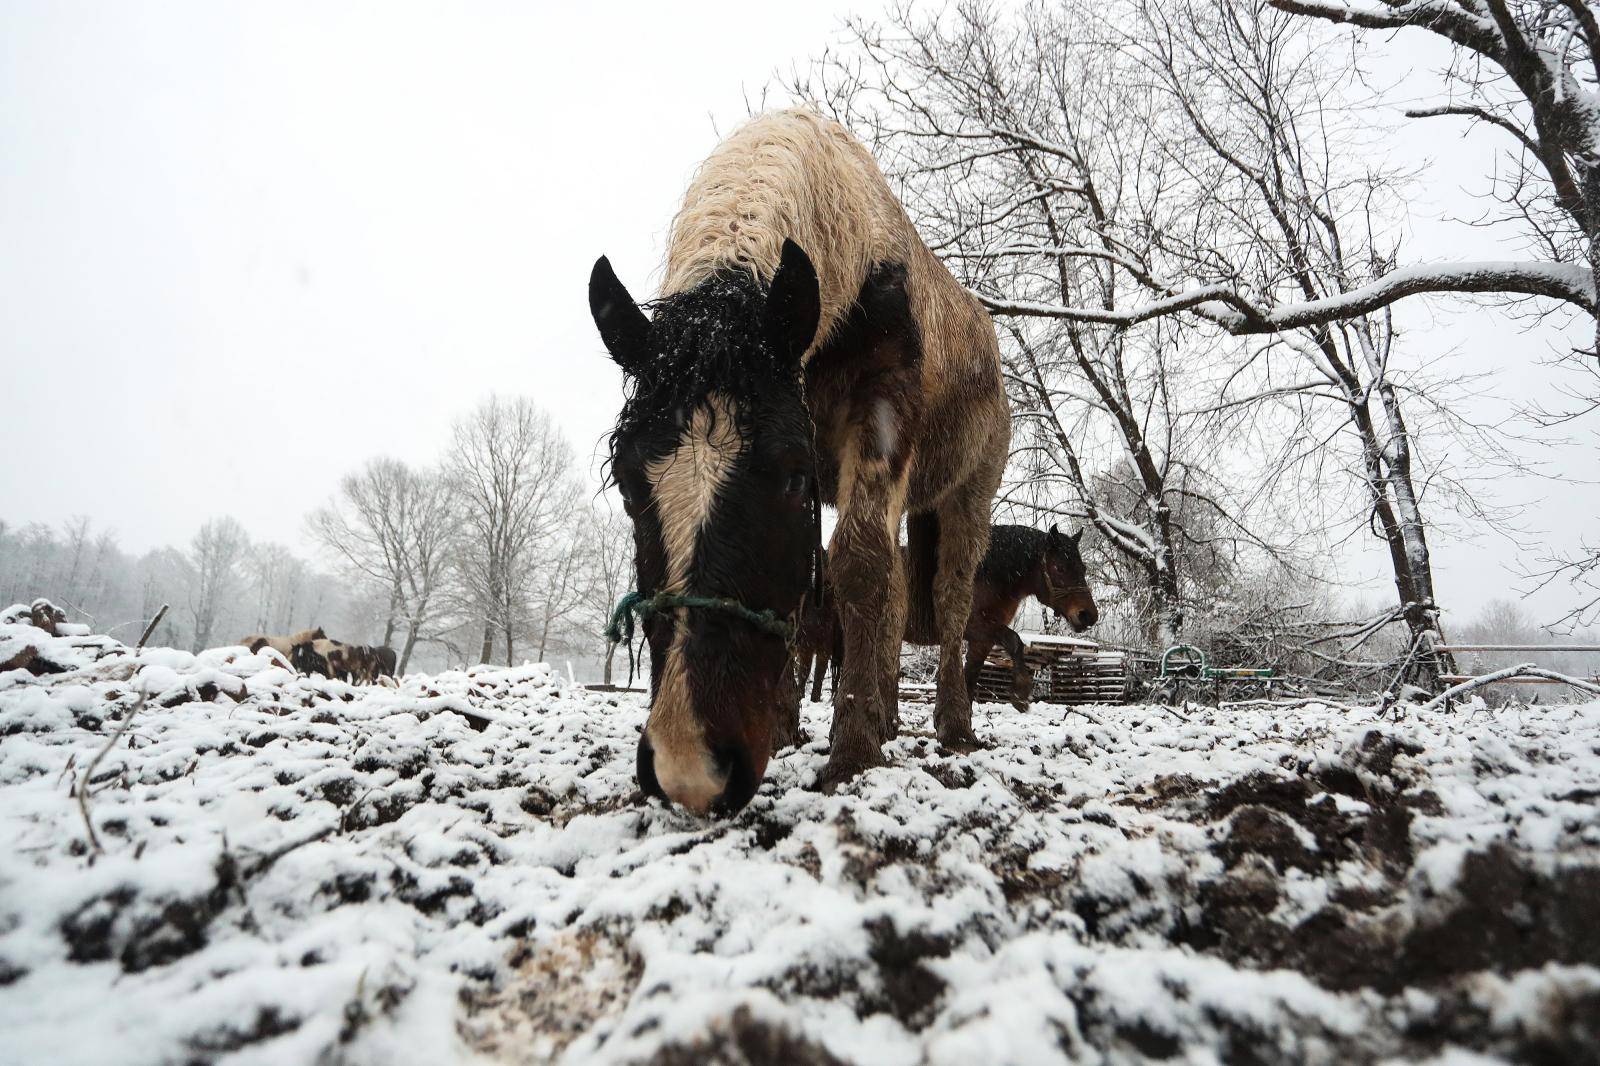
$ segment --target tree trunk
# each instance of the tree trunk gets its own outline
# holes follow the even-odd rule
[[[508,668],[514,666],[514,649],[513,632],[511,627],[508,623],[502,630],[505,639],[506,655],[506,665]]]
[[[479,663],[488,663],[493,653],[494,639],[493,622],[486,622],[481,647]]]
[[[615,654],[617,649],[617,645],[608,642],[606,654],[604,659],[603,680],[603,684],[609,686],[613,685],[613,663]]]
[[[397,668],[397,674],[401,676],[405,674],[418,637],[418,628],[414,623],[409,626],[405,643],[399,657]]]

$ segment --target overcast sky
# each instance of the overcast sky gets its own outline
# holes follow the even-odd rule
[[[593,333],[584,293],[593,258],[605,252],[638,297],[654,293],[666,226],[694,167],[778,71],[820,50],[855,4],[509,4],[393,5],[78,4],[13,0],[0,6],[0,415],[12,459],[0,465],[0,518],[54,523],[78,512],[116,530],[128,550],[185,542],[207,517],[232,513],[255,535],[308,552],[301,521],[334,490],[338,476],[376,453],[424,463],[438,456],[453,418],[492,391],[528,395],[555,415],[588,465],[619,403],[620,382]],[[1506,368],[1482,414],[1494,418],[1504,399],[1540,395],[1558,380],[1533,364],[1558,338],[1509,329],[1491,311],[1406,309],[1423,344],[1455,350],[1463,368]],[[1407,258],[1483,254],[1482,238],[1436,220],[1471,208],[1460,187],[1488,170],[1490,145],[1439,128],[1400,139],[1409,162],[1432,162],[1429,200],[1416,207]],[[1436,537],[1442,597],[1466,611],[1513,588],[1505,537]],[[1524,524],[1570,546],[1600,510],[1600,490],[1528,479],[1501,484],[1502,499],[1525,508]],[[1570,476],[1600,479],[1593,453],[1565,452],[1555,461]],[[1383,573],[1375,542],[1365,542],[1351,563],[1361,575]],[[1534,607],[1549,615],[1564,598],[1545,594]],[[1392,63],[1434,59],[1402,50]]]

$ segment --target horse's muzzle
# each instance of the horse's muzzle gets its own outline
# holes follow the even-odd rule
[[[713,758],[723,785],[721,791],[704,805],[679,803],[693,811],[713,817],[730,817],[746,806],[759,787],[759,778],[747,753],[737,745],[730,745],[715,752]],[[641,792],[647,797],[653,797],[667,804],[678,802],[664,789],[656,772],[656,754],[647,733],[641,734],[636,759],[636,775]]]
[[[1098,610],[1092,606],[1087,607],[1075,608],[1060,616],[1065,618],[1075,632],[1083,632],[1092,627],[1098,620]]]

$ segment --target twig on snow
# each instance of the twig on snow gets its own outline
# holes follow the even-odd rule
[[[68,761],[63,768],[56,781],[54,786],[58,787],[67,774],[74,766],[76,759],[76,751],[69,756]]]
[[[340,826],[330,824],[304,837],[286,843],[258,857],[242,872],[241,882],[249,880],[265,872],[282,857],[299,848],[322,840],[334,833]]]
[[[127,732],[146,699],[146,694],[141,692],[123,721],[85,769],[77,784],[76,798],[93,852],[97,854],[103,852],[103,848],[94,829],[88,807],[88,793],[91,780],[98,765]]]

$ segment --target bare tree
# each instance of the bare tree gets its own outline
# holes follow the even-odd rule
[[[1279,10],[1366,29],[1431,33],[1454,46],[1454,59],[1444,74],[1445,99],[1406,111],[1411,118],[1461,118],[1506,140],[1509,165],[1491,176],[1495,195],[1522,226],[1527,247],[1539,259],[1495,265],[1505,284],[1499,289],[1463,289],[1553,296],[1595,315],[1600,263],[1594,239],[1600,235],[1600,113],[1595,94],[1600,85],[1600,23],[1587,0],[1379,0],[1370,4],[1325,0],[1270,0]],[[1472,266],[1431,269],[1434,281],[1446,283]],[[1426,279],[1430,267],[1393,272]]]
[[[57,588],[56,595],[66,605],[76,606],[84,602],[86,595],[85,585],[93,562],[94,548],[92,542],[91,520],[85,515],[77,515],[68,519],[62,526],[64,544],[63,571],[56,583]]]
[[[460,503],[462,533],[453,556],[462,598],[484,630],[479,661],[489,661],[497,632],[504,642],[506,665],[514,664],[516,635],[526,629],[539,569],[558,555],[552,549],[578,502],[571,447],[546,414],[525,398],[505,399],[493,397],[456,422],[445,468]]]
[[[590,521],[589,578],[585,596],[584,625],[592,639],[605,641],[603,684],[613,685],[613,667],[617,648],[603,637],[611,615],[622,595],[632,587],[635,573],[633,527],[626,514],[618,509],[609,509],[602,513],[597,508]]]
[[[193,603],[192,591],[196,578],[194,567],[186,553],[172,547],[164,547],[147,553],[137,562],[135,570],[139,587],[139,616],[153,619],[163,603],[185,601]],[[168,612],[151,640],[159,646],[177,647],[183,643],[178,612]]]
[[[534,596],[530,605],[530,637],[537,645],[536,661],[547,661],[547,654],[554,647],[570,646],[573,637],[572,628],[590,599],[590,583],[593,577],[591,557],[596,546],[589,528],[590,515],[574,512],[565,531],[551,544],[534,586]]]
[[[1600,546],[1585,544],[1581,550],[1572,553],[1551,555],[1541,560],[1543,567],[1528,575],[1533,580],[1535,588],[1542,588],[1553,583],[1562,583],[1578,598],[1576,604],[1552,624],[1551,629],[1570,632],[1600,623]]]
[[[1596,316],[1595,292],[1600,279],[1600,102],[1600,26],[1593,5],[1583,0],[1387,0],[1360,4],[1319,0],[1271,0],[1280,10],[1367,30],[1429,33],[1450,43],[1453,58],[1442,74],[1442,99],[1405,110],[1408,118],[1464,122],[1505,146],[1494,170],[1484,178],[1501,209],[1493,220],[1511,228],[1534,261],[1510,265],[1525,272],[1562,270],[1569,278],[1586,273],[1585,299],[1568,299]],[[1582,585],[1600,570],[1600,551],[1585,551],[1549,560],[1545,576]],[[1591,597],[1567,613],[1556,625],[1576,626],[1600,616]],[[1581,410],[1552,417],[1556,422],[1600,408],[1599,391],[1582,398]],[[1600,371],[1600,319],[1595,327],[1592,371]]]
[[[1208,555],[1213,569],[1220,555],[1248,542],[1275,556],[1281,552],[1232,516],[1206,464],[1213,451],[1184,416],[1175,386],[1180,347],[1158,327],[1138,333],[1111,333],[1071,324],[1039,331],[1006,322],[1012,394],[1019,430],[1014,439],[1012,475],[1001,499],[1040,511],[1076,515],[1092,526],[1112,554],[1101,574],[1132,571],[1116,583],[1129,598],[1142,639],[1167,644],[1176,641],[1193,593],[1189,562]]]
[[[1226,273],[1256,291],[1294,289],[1309,304],[1366,287],[1393,267],[1394,255],[1375,238],[1400,212],[1398,179],[1365,163],[1357,117],[1343,108],[1336,92],[1342,72],[1326,64],[1318,36],[1261,0],[1214,4],[1140,2],[1141,22],[1125,40],[1141,67],[1155,76],[1159,101],[1180,117],[1168,130],[1165,149],[1205,198],[1192,201],[1191,210],[1220,209],[1227,217],[1208,245],[1188,251],[1193,263]],[[1224,383],[1217,414],[1258,419],[1262,404],[1276,405],[1287,418],[1291,444],[1267,470],[1265,480],[1323,500],[1334,486],[1327,475],[1353,473],[1363,492],[1362,522],[1385,542],[1398,600],[1387,616],[1403,620],[1413,639],[1439,632],[1439,610],[1423,508],[1423,484],[1452,489],[1455,505],[1482,513],[1477,497],[1436,460],[1417,477],[1424,439],[1412,431],[1407,407],[1422,407],[1435,414],[1433,429],[1487,459],[1505,458],[1493,435],[1454,416],[1440,386],[1428,383],[1396,355],[1397,330],[1386,311],[1353,316],[1343,321],[1284,330]],[[1415,656],[1425,682],[1453,669],[1447,657]],[[1355,443],[1357,461],[1348,465],[1325,462],[1339,438]],[[1169,256],[1184,256],[1176,241],[1168,241]]]
[[[313,537],[349,569],[382,590],[387,602],[381,643],[392,646],[397,630],[404,626],[405,638],[397,667],[404,672],[420,635],[440,611],[439,593],[448,564],[450,544],[454,535],[455,500],[447,480],[431,471],[417,471],[392,458],[378,458],[342,479],[337,499],[309,515],[307,526]]]
[[[275,543],[259,543],[252,546],[243,562],[243,569],[249,584],[255,595],[253,631],[265,633],[287,632],[294,628],[292,622],[297,596],[304,578],[304,564],[282,545]]]
[[[1540,241],[1537,259],[1431,264],[1390,268],[1349,289],[1310,300],[1288,280],[1272,290],[1255,290],[1223,269],[1207,269],[1187,255],[1170,260],[1162,243],[1124,242],[1136,229],[1107,230],[1074,250],[1113,269],[1137,298],[1109,308],[1091,301],[978,291],[995,312],[1124,326],[1185,312],[1239,335],[1260,335],[1348,320],[1421,293],[1481,293],[1546,297],[1595,316],[1596,305],[1592,242],[1597,217],[1589,206],[1600,126],[1591,88],[1600,58],[1594,16],[1576,0],[1383,0],[1360,6],[1336,0],[1272,0],[1283,10],[1376,28],[1422,27],[1447,38],[1469,55],[1458,69],[1464,82],[1486,92],[1495,81],[1485,63],[1501,68],[1517,96],[1502,107],[1449,104],[1417,114],[1466,114],[1510,132],[1548,178],[1556,208],[1539,232],[1555,237],[1549,218],[1565,215],[1578,241]],[[1094,55],[1125,37],[1112,23],[1129,12],[1083,1],[1053,8],[1030,4],[1020,31],[999,34],[985,52],[1001,59],[1017,48],[1083,74],[1103,99],[1126,103],[1129,92],[1107,94],[1096,69],[1116,60]],[[937,125],[908,131],[966,141],[969,150],[949,162],[954,175],[1014,153],[1028,152],[1076,170],[1088,163],[1082,139],[1063,140],[1008,121],[1021,112],[998,113],[989,128],[975,130],[917,102],[923,75],[909,70],[892,85],[897,94],[915,105],[907,112]],[[905,5],[892,14],[892,33],[856,22],[857,41],[883,53],[915,54],[938,19],[915,20]],[[949,16],[953,23],[1000,29],[991,9],[968,2]],[[1092,202],[1094,193],[1068,180],[1030,195],[1072,193]],[[974,227],[998,220],[1029,201],[1021,201],[968,220]],[[853,74],[847,63],[834,70],[827,91],[846,89]],[[1075,84],[1048,78],[1066,102],[1079,95]],[[1078,37],[1036,33],[1054,24],[1080,30]],[[1114,145],[1120,139],[1113,128],[1094,131]],[[946,75],[959,78],[973,69],[966,62]],[[1532,120],[1511,113],[1527,107]],[[1122,88],[1140,92],[1137,82]]]
[[[226,516],[206,522],[191,542],[190,561],[194,576],[188,602],[193,625],[191,650],[196,652],[211,646],[219,613],[234,593],[238,580],[238,567],[249,547],[249,541],[244,529],[235,519]]]

